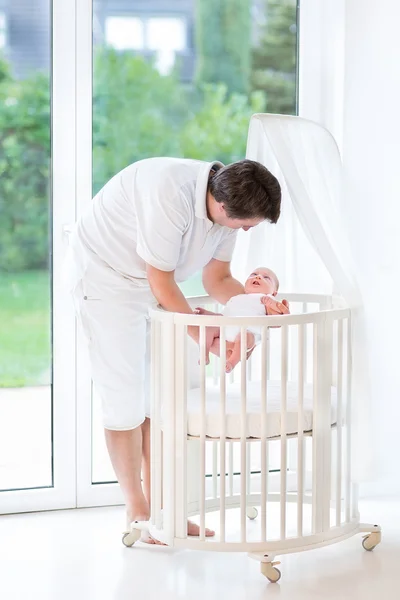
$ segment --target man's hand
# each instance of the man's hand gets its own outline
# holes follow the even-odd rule
[[[289,303],[285,300],[279,301],[274,299],[269,296],[263,296],[261,299],[261,303],[265,305],[267,315],[282,315],[290,313],[289,307]]]
[[[194,309],[194,314],[199,315],[218,316],[222,316],[221,313],[217,313],[210,311],[207,310],[201,307],[198,307]]]

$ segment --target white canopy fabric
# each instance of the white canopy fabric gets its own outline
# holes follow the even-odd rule
[[[299,117],[264,114],[255,114],[251,119],[248,136],[247,158],[263,163],[278,179],[282,187],[282,213],[277,225],[264,224],[248,232],[240,232],[233,262],[233,273],[242,280],[257,266],[267,266],[275,270],[280,280],[282,292],[339,293],[352,310],[352,367],[353,473],[355,480],[364,481],[371,478],[370,423],[370,393],[365,314],[345,222],[341,215],[345,207],[346,198],[344,194],[341,158],[335,140],[328,131],[316,123]]]

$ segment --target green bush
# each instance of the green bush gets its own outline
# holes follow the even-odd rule
[[[48,258],[50,143],[50,113],[49,82],[46,76],[39,74],[23,81],[13,80],[4,61],[0,61],[0,270],[15,271],[46,267]]]

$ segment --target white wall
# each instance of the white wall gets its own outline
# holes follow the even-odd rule
[[[369,300],[367,308],[371,319],[370,331],[374,354],[372,382],[374,434],[370,442],[376,447],[379,479],[376,483],[364,487],[363,492],[377,494],[400,493],[400,307],[400,176],[400,1],[394,0],[347,0],[345,11],[345,64],[343,118],[343,156],[347,186],[350,191],[345,202],[350,232],[360,271],[362,287]]]

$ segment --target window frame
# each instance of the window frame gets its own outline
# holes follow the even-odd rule
[[[51,49],[52,57],[51,90],[51,176],[52,242],[52,298],[53,356],[52,417],[52,440],[53,486],[0,492],[0,514],[68,508],[76,507],[76,456],[75,423],[76,418],[75,387],[76,359],[75,319],[63,281],[62,265],[66,251],[65,227],[75,219],[76,165],[75,109],[77,98],[75,53],[69,50],[75,48],[76,32],[76,21],[75,0],[53,0],[51,21],[52,37]]]

